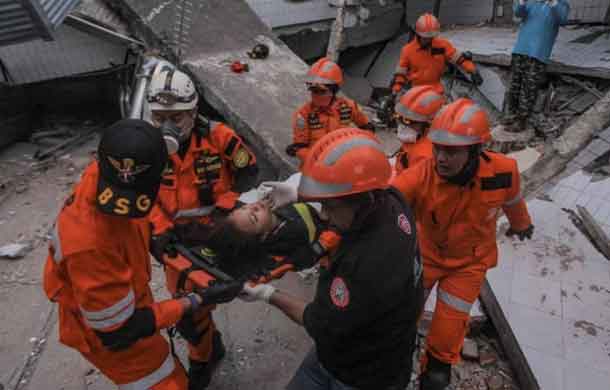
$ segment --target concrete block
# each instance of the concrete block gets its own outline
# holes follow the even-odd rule
[[[562,313],[560,291],[560,283],[544,277],[539,277],[521,273],[514,273],[511,295],[511,302],[520,304],[528,307],[560,318]]]
[[[507,88],[498,73],[495,72],[492,68],[480,65],[477,66],[482,76],[484,81],[482,85],[478,87],[479,91],[491,102],[498,111],[502,111],[505,95]]]
[[[559,185],[556,193],[553,199],[560,207],[565,208],[574,208],[576,200],[580,194],[578,191],[570,187]]]
[[[541,390],[564,390],[563,369],[563,359],[548,354],[527,346],[522,346],[522,350],[525,355],[528,362],[533,371]]]
[[[586,361],[589,367],[604,371],[610,374],[610,330],[606,329],[603,324],[582,320],[567,319],[563,321],[563,329],[566,351],[566,359],[570,361]],[[595,387],[586,386],[590,388]]]
[[[585,281],[584,283],[579,283],[575,284],[567,282],[561,282],[561,290],[563,314],[564,319],[581,320],[590,322],[610,329],[610,312],[607,305],[610,301],[610,291],[607,286],[602,286]]]
[[[598,136],[603,139],[607,141],[608,142],[610,142],[610,127],[600,132]]]
[[[589,389],[605,389],[610,383],[610,371],[597,369],[590,366],[581,361],[566,360],[562,363],[564,364],[564,390],[582,390],[584,385]]]
[[[374,88],[380,88],[389,87],[399,61],[400,53],[404,45],[408,44],[409,38],[408,34],[403,34],[387,44],[385,48],[371,69],[367,77]]]
[[[342,87],[342,92],[347,96],[359,103],[359,104],[364,105],[368,104],[373,92],[373,88],[372,87],[366,78],[360,77],[353,77],[346,74],[344,76],[344,83]]]
[[[587,146],[586,150],[599,157],[610,150],[610,144],[604,140],[602,139],[595,139]]]
[[[528,347],[533,348],[547,355],[556,357],[562,359],[565,353],[562,336],[561,318],[529,308],[529,307],[513,302],[509,305],[508,309],[510,322],[511,327],[521,347]],[[531,360],[527,360],[532,364]]]

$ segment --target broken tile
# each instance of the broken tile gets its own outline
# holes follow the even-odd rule
[[[530,347],[522,346],[522,350],[536,378],[541,390],[564,390],[563,382],[563,368],[562,359],[542,352]]]
[[[561,316],[560,283],[543,277],[539,277],[526,274],[514,273],[511,294],[511,302],[516,303],[556,316]]]
[[[588,366],[600,370],[610,373],[610,329],[606,328],[607,324],[602,324],[585,320],[581,320],[565,319],[562,324],[566,351],[566,359],[573,361],[586,361]]]
[[[579,191],[567,186],[562,185],[558,185],[558,189],[553,196],[553,201],[563,208],[574,208],[576,201],[580,194]]]
[[[543,353],[561,358],[564,356],[564,350],[561,329],[561,317],[552,315],[532,309],[526,306],[514,302],[509,305],[508,311],[511,327],[520,345],[534,348]]]
[[[586,364],[581,360],[577,361],[567,360],[564,363],[564,390],[583,390],[583,385],[586,385],[586,389],[606,389],[610,383],[610,371],[606,370],[599,370]]]
[[[469,338],[465,338],[464,341],[461,353],[464,358],[464,359],[471,360],[478,360],[479,358],[479,351],[477,343],[473,340]]]
[[[565,282],[561,282],[561,292],[563,317],[567,319],[588,321],[610,329],[610,286],[602,286],[588,282],[576,284]]]

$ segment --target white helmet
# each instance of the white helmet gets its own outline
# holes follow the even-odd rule
[[[166,62],[160,62],[155,68],[148,89],[147,100],[152,111],[191,110],[197,106],[198,100],[198,95],[193,82],[185,73],[178,70],[173,66]]]

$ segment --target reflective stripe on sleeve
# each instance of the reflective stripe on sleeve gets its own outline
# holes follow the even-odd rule
[[[96,311],[90,311],[86,310],[81,307],[80,309],[86,322],[91,328],[99,330],[108,328],[120,324],[133,315],[135,308],[135,299],[133,290],[130,290],[126,296],[108,308]]]

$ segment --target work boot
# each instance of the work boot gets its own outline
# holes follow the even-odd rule
[[[213,372],[218,362],[224,358],[226,351],[221,335],[220,331],[214,331],[212,345],[212,353],[208,362],[197,361],[189,359],[188,384],[188,390],[201,390],[205,389],[209,386]]]
[[[440,361],[428,353],[428,360],[425,372],[421,375],[419,380],[420,384],[420,390],[446,390],[450,387],[451,373],[451,365]]]

